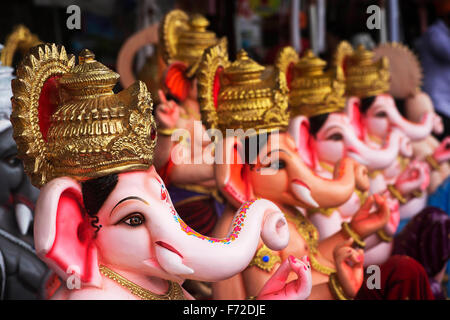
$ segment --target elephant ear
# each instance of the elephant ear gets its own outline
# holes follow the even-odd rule
[[[186,73],[187,67],[185,63],[179,62],[174,62],[169,65],[164,78],[164,82],[165,86],[171,95],[177,98],[178,100],[183,101],[186,99],[191,85],[190,80],[187,78]]]
[[[353,127],[356,134],[359,139],[363,140],[364,136],[364,130],[363,115],[360,110],[360,99],[357,97],[350,97],[347,102],[346,108],[346,112],[350,120],[352,127]]]
[[[304,162],[311,168],[315,168],[317,164],[317,158],[314,145],[315,141],[309,132],[310,126],[308,118],[304,116],[295,116],[290,122],[288,131],[293,138],[299,155]]]
[[[87,214],[84,209],[82,198],[81,187],[74,179],[63,177],[52,180],[41,189],[40,196],[36,206],[34,233],[36,251],[39,257],[65,281],[75,272],[84,285],[100,286],[101,278],[98,267],[97,251],[94,241],[94,229]]]
[[[223,149],[223,164],[215,164],[215,176],[217,184],[221,192],[234,207],[239,207],[246,202],[256,198],[248,176],[249,170],[249,166],[245,165],[241,155],[244,154],[242,149],[243,147],[239,140],[235,137],[228,137],[224,139]]]

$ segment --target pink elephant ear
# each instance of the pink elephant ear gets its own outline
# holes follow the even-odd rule
[[[34,233],[36,251],[39,257],[64,280],[75,274],[84,285],[100,286],[101,278],[98,267],[97,250],[93,240],[95,228],[90,224],[90,219],[84,209],[82,198],[81,187],[76,181],[70,178],[64,177],[52,180],[41,189],[39,198],[36,207]]]
[[[239,207],[246,202],[255,199],[254,192],[248,177],[249,166],[243,163],[240,154],[242,154],[241,150],[242,146],[238,140],[226,140],[225,138],[224,151],[232,157],[228,159],[225,158],[224,164],[216,164],[215,171],[215,176],[217,184],[222,193],[233,206]]]
[[[363,139],[364,135],[364,129],[363,116],[360,110],[360,99],[356,97],[350,97],[347,102],[346,111],[346,112],[350,119],[351,124],[358,138]]]
[[[293,138],[295,142],[299,155],[306,164],[311,168],[315,168],[317,164],[317,158],[315,153],[315,149],[314,145],[315,141],[313,137],[311,136],[309,131],[310,127],[308,118],[304,116],[297,116],[291,120],[288,131]]]

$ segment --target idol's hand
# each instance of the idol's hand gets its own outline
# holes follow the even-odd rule
[[[175,101],[171,100],[168,101],[165,95],[162,90],[158,91],[161,103],[156,108],[156,119],[158,123],[158,128],[163,129],[174,129],[179,118],[180,112],[180,107]]]
[[[364,271],[363,267],[364,257],[363,249],[355,249],[351,247],[353,239],[350,239],[336,246],[333,252],[334,258],[336,265],[337,275],[340,283],[345,293],[349,297],[354,298],[362,285],[364,278]]]
[[[311,267],[307,256],[302,257],[300,260],[290,255],[289,258],[284,261],[273,275],[265,284],[257,298],[260,300],[304,300],[308,298],[311,292],[312,284]],[[298,279],[286,283],[287,278],[291,272],[296,273]]]
[[[450,160],[450,136],[446,136],[443,140],[440,145],[436,148],[433,154],[433,158],[439,163],[445,162]]]
[[[369,197],[364,204],[359,210],[353,217],[350,223],[350,227],[363,239],[372,234],[383,228],[387,223],[389,221],[390,213],[389,207],[385,197],[376,194]],[[376,206],[376,210],[372,213],[371,210],[374,205]]]

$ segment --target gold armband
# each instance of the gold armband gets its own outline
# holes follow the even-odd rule
[[[377,231],[377,234],[380,239],[384,242],[391,242],[393,239],[394,238],[386,234],[386,232],[382,229],[381,229]]]
[[[159,135],[166,136],[171,136],[176,129],[174,128],[168,129],[170,128],[159,128],[157,131]]]
[[[351,229],[350,225],[346,222],[343,222],[341,226],[345,233],[354,240],[354,244],[355,243],[361,248],[365,248],[366,244],[365,243],[355,231]]]
[[[407,201],[401,194],[400,192],[394,185],[390,184],[389,186],[388,184],[388,189],[392,196],[396,198],[401,204],[405,204]]]
[[[337,277],[337,273],[331,273],[329,277],[329,283],[328,281],[329,288],[335,299],[340,300],[354,300],[351,298],[347,297]]]
[[[256,253],[249,265],[250,266],[255,266],[265,271],[270,272],[274,267],[276,263],[281,263],[281,258],[277,255],[271,250],[264,245],[256,252]]]
[[[436,160],[432,155],[427,155],[425,159],[428,164],[435,170],[439,171],[440,170],[440,166],[438,162]]]
[[[422,191],[418,190],[416,190],[412,192],[412,195],[417,198],[422,197],[423,194]]]

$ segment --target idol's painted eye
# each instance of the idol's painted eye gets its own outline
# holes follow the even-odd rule
[[[387,117],[387,113],[384,111],[379,111],[375,113],[375,117],[379,118],[383,118]]]
[[[270,164],[270,166],[272,169],[276,169],[277,170],[286,168],[286,164],[287,165],[285,161],[281,159],[279,159],[275,161]]]
[[[3,157],[2,161],[6,163],[9,166],[14,168],[20,166],[21,163],[17,156],[17,152],[7,152],[5,156]]]
[[[15,154],[11,156],[7,157],[3,160],[11,167],[16,167],[20,166],[20,161]]]
[[[343,135],[340,133],[333,133],[333,134],[327,137],[327,140],[339,141],[343,140]]]
[[[122,220],[122,222],[132,227],[136,227],[143,224],[145,220],[144,216],[140,213],[139,213],[136,212],[129,215]]]

